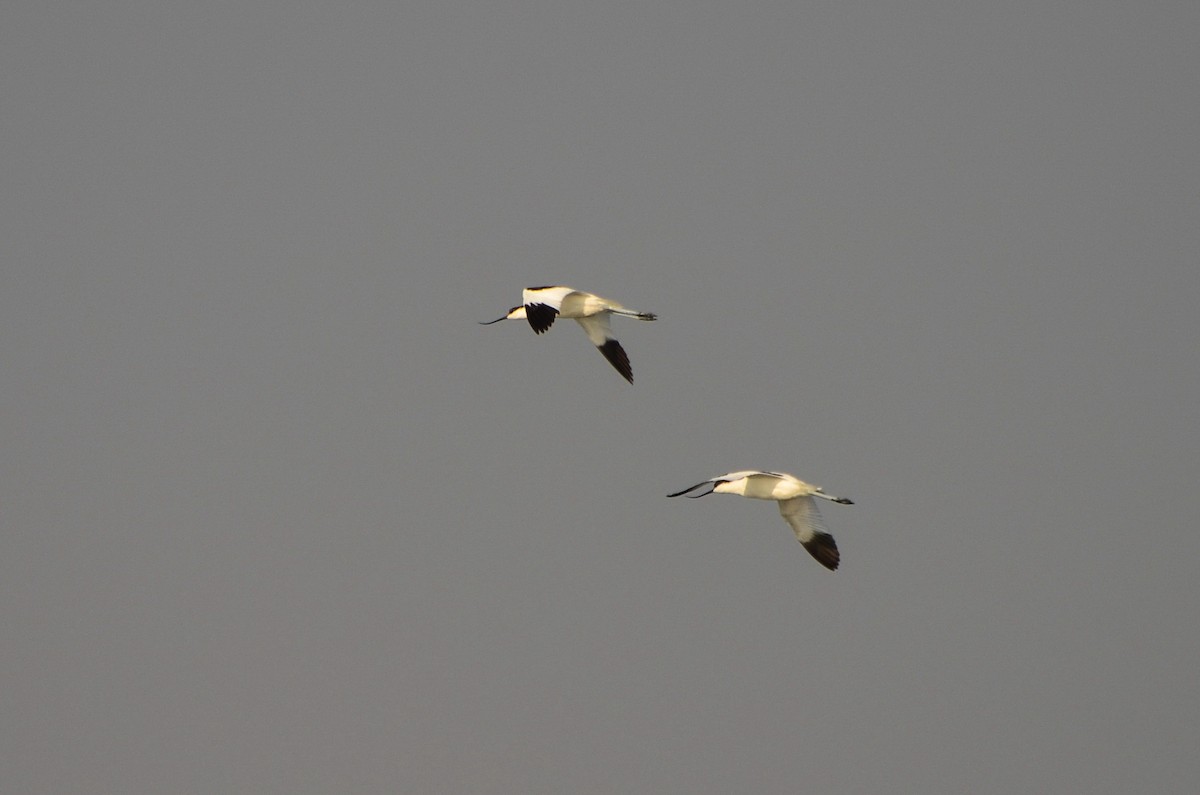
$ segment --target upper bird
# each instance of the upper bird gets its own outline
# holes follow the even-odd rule
[[[627,354],[619,342],[611,335],[610,316],[616,314],[647,321],[657,320],[656,314],[629,309],[612,300],[564,286],[529,287],[523,291],[523,304],[512,308],[502,317],[480,324],[487,325],[507,319],[526,319],[536,333],[541,334],[550,328],[557,317],[572,318],[580,324],[592,342],[620,374],[632,384],[633,380],[631,367]]]
[[[820,498],[843,504],[853,504],[852,500],[825,494],[821,488],[804,482],[790,474],[755,470],[732,472],[704,481],[667,497],[677,497],[711,483],[713,488],[703,493],[687,496],[697,498],[716,492],[740,495],[744,497],[777,501],[782,515],[794,531],[798,540],[817,561],[830,570],[836,570],[841,559],[836,543],[823,524],[814,497]]]

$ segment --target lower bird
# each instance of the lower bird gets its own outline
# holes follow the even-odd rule
[[[804,547],[817,561],[830,570],[837,570],[840,560],[839,551],[833,538],[825,528],[814,499],[819,498],[842,504],[853,504],[852,500],[825,494],[821,488],[807,483],[787,473],[753,470],[746,470],[721,475],[667,496],[674,497],[685,495],[696,498],[715,493],[735,494],[751,498],[777,501],[782,515],[794,531],[797,538]],[[713,484],[710,490],[697,494],[687,494],[708,484]]]
[[[589,339],[620,374],[629,382],[633,382],[632,369],[627,355],[621,344],[611,335],[610,316],[616,314],[647,321],[657,320],[656,314],[629,309],[612,300],[564,286],[529,287],[523,291],[523,304],[512,308],[502,317],[480,324],[489,325],[504,320],[527,320],[535,333],[540,334],[548,330],[557,317],[574,318],[585,331]]]

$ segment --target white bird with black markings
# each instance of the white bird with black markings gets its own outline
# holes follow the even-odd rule
[[[488,325],[504,320],[527,320],[535,333],[542,334],[550,328],[557,317],[576,319],[589,339],[620,374],[629,382],[633,382],[632,369],[627,355],[621,344],[611,335],[610,320],[611,315],[620,315],[646,321],[657,320],[656,314],[629,309],[614,301],[589,293],[575,290],[565,286],[544,286],[528,288],[523,291],[523,304],[512,308],[507,314],[495,320],[480,323]]]
[[[814,498],[819,498],[842,504],[853,504],[852,500],[825,494],[821,488],[807,483],[787,473],[749,470],[724,474],[667,496],[674,497],[685,495],[696,498],[715,493],[735,494],[750,498],[777,501],[782,515],[791,527],[800,543],[817,561],[830,570],[837,570],[840,560],[840,554],[835,542],[823,523]],[[708,484],[713,484],[710,490],[697,494],[687,494]]]

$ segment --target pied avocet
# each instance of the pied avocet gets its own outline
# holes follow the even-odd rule
[[[836,543],[823,524],[814,497],[820,498],[843,504],[853,504],[852,500],[825,494],[821,488],[804,482],[790,474],[765,471],[749,470],[730,473],[706,480],[667,497],[677,497],[711,483],[713,488],[703,493],[687,496],[697,498],[716,492],[734,494],[751,498],[777,501],[782,515],[794,531],[798,540],[817,561],[830,570],[838,569],[840,556]]]
[[[611,335],[610,316],[616,314],[647,321],[657,320],[657,315],[629,309],[614,301],[564,286],[529,287],[523,291],[523,304],[512,308],[502,317],[480,324],[489,325],[506,319],[517,320],[526,319],[537,335],[546,332],[558,317],[575,319],[582,327],[591,341],[620,374],[632,383],[632,370],[627,354],[618,341]]]

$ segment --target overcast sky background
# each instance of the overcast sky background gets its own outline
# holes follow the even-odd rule
[[[713,2],[164,3],[7,2],[0,13],[0,788],[7,793],[560,793],[1193,792],[1200,775],[1200,578],[1196,509],[1200,422],[1200,6],[1195,3]],[[666,493],[740,467],[788,470],[858,504],[821,506],[844,563],[831,574],[806,555],[771,504],[725,497],[667,501]],[[560,282],[660,314],[656,324],[613,319],[637,378],[627,385],[569,322],[538,338],[523,322],[478,326],[519,302],[522,287]]]

